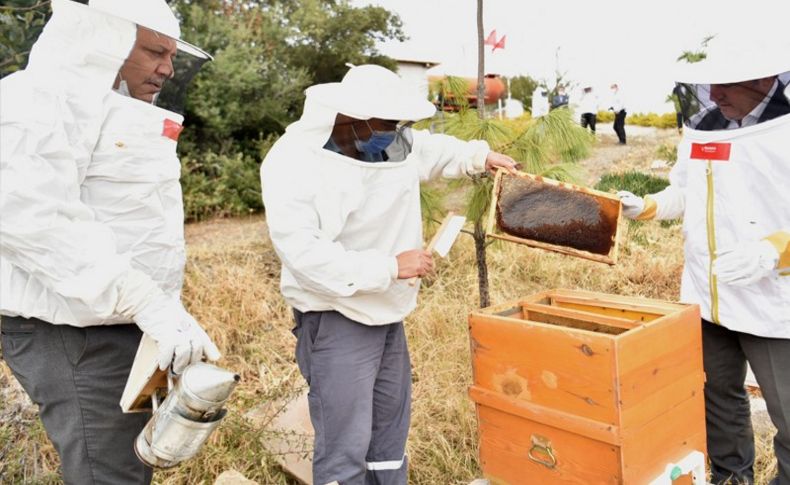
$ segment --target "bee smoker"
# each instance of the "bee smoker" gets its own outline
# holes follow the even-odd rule
[[[202,445],[221,422],[228,410],[222,408],[241,377],[237,374],[207,363],[199,362],[187,367],[172,386],[173,379],[168,377],[168,392],[164,400],[160,405],[158,392],[152,395],[153,415],[135,441],[134,447],[139,460],[152,467],[169,468],[196,455]]]

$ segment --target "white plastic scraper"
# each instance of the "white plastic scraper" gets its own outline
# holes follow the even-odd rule
[[[461,216],[455,216],[453,212],[449,212],[427,246],[425,247],[429,251],[436,251],[442,257],[446,257],[449,251],[462,229],[465,222],[465,217]],[[418,278],[414,277],[409,280],[409,286],[415,286]]]
[[[428,250],[433,249],[438,254],[442,257],[446,256],[460,233],[464,225],[466,219],[462,216],[455,216],[451,211],[445,219],[434,237],[433,245],[432,249],[429,245]]]

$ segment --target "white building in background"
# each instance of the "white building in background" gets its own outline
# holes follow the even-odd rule
[[[509,97],[504,100],[504,115],[509,119],[513,119],[518,118],[524,115],[525,111],[523,104],[520,100],[514,99]]]
[[[440,64],[434,61],[429,61],[408,59],[394,58],[398,66],[398,73],[403,79],[412,84],[427,98],[429,94],[428,70]]]

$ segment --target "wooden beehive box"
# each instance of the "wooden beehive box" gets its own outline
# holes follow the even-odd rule
[[[660,475],[667,464],[676,462],[695,450],[706,452],[700,318],[698,306],[572,290],[548,290],[518,301],[474,311],[469,318],[474,382],[469,392],[476,405],[479,428],[481,468],[493,484],[628,484],[647,484]]]
[[[522,172],[513,175],[501,169],[496,173],[485,233],[490,237],[612,265],[617,263],[619,246],[617,232],[621,215],[621,204],[617,196],[585,187]],[[512,216],[524,223],[523,234],[508,232],[501,224]],[[502,208],[507,205],[513,207],[504,214]]]

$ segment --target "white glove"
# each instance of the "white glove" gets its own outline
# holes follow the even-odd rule
[[[159,369],[164,370],[171,365],[174,374],[179,374],[191,363],[200,362],[204,355],[208,360],[217,360],[221,355],[218,349],[206,333],[195,320],[183,307],[180,301],[160,293],[143,306],[135,315],[135,322],[142,330],[157,342],[159,351]]]
[[[644,210],[645,204],[644,199],[628,191],[618,191],[617,194],[623,207],[623,215],[630,219],[634,219],[640,215]]]
[[[756,282],[770,275],[777,266],[780,255],[774,246],[767,241],[763,240],[742,244],[716,253],[717,258],[713,261],[712,270],[720,282],[738,286],[746,286]]]

